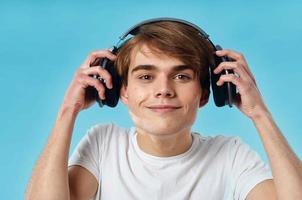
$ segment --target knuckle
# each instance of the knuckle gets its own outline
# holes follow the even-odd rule
[[[238,68],[241,67],[240,63],[237,62],[232,64],[234,68]]]
[[[101,71],[103,73],[103,77],[109,80],[111,80],[111,76],[109,72],[106,70],[102,68]]]
[[[228,80],[230,77],[227,75],[221,75],[220,79],[224,81]]]
[[[76,81],[79,83],[85,83],[85,78],[83,74],[79,74],[76,78]]]
[[[102,75],[104,71],[105,70],[101,67],[97,67],[97,73],[100,75]]]
[[[243,54],[239,52],[238,54],[238,58],[241,59],[245,58],[244,57]]]
[[[93,82],[94,86],[99,90],[97,91],[103,91],[103,86],[101,82],[100,84],[100,81],[96,79],[94,79]]]
[[[92,84],[96,86],[99,86],[100,82],[99,84],[99,80],[93,78],[92,80]]]
[[[93,51],[89,54],[90,60],[93,60],[98,57],[98,52],[97,51]]]
[[[233,74],[229,74],[228,77],[230,80],[236,80],[236,78]]]
[[[106,78],[110,78],[111,77],[110,73],[106,70],[104,70],[104,77]]]
[[[89,55],[92,56],[96,56],[97,55],[97,51],[96,50],[92,50],[94,51],[91,51]]]
[[[109,49],[105,49],[104,52],[105,53],[111,54],[111,51]]]
[[[82,73],[83,72],[79,69],[80,70],[75,71],[74,76],[76,78],[80,78],[80,77]]]
[[[241,67],[246,67],[245,63],[241,61],[237,61],[238,65],[243,66]]]
[[[223,80],[226,81],[234,81],[235,79],[233,75],[232,74],[228,74],[224,76]]]

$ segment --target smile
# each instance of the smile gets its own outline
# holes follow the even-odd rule
[[[163,113],[171,112],[181,108],[180,106],[168,105],[153,105],[151,106],[147,106],[147,108],[154,112]]]

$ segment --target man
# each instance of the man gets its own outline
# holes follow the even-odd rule
[[[143,25],[136,36],[123,45],[116,56],[106,49],[91,53],[77,71],[66,93],[53,130],[46,146],[33,172],[26,194],[27,199],[226,199],[302,199],[302,164],[291,149],[274,122],[258,91],[255,81],[243,56],[233,50],[223,50],[214,52],[207,42],[191,27],[181,23],[166,21]],[[227,82],[235,84],[239,91],[237,106],[256,126],[270,162],[273,178],[257,155],[237,138],[219,137],[205,137],[190,131],[195,120],[197,111],[207,103],[209,95],[208,67],[213,61],[213,52],[218,56],[227,56],[233,60],[229,62],[223,62],[214,70],[217,74],[226,69],[232,69],[236,75],[232,74],[222,75],[216,84],[220,86]],[[70,160],[68,169],[68,155],[74,123],[79,112],[91,106],[93,101],[86,98],[87,86],[96,87],[100,99],[105,99],[105,87],[112,88],[112,80],[108,71],[91,65],[96,59],[105,57],[115,62],[118,71],[122,78],[121,100],[127,106],[135,128],[125,129],[112,124],[108,125],[97,125],[91,128],[79,144]],[[94,74],[105,79],[105,85],[90,76]]]

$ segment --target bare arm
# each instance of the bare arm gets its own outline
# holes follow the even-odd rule
[[[94,175],[84,168],[80,166],[70,166],[68,170],[69,183],[70,195],[70,199],[73,200],[77,199],[78,200],[90,199],[97,192],[98,184],[98,183]]]
[[[215,73],[219,73],[223,69],[232,69],[238,75],[236,76],[230,74],[221,76],[221,77],[217,84],[221,86],[224,82],[229,81],[236,85],[239,90],[239,94],[237,101],[237,106],[241,111],[243,113],[252,120],[258,132],[263,144],[271,166],[273,177],[273,181],[265,181],[259,184],[249,193],[248,198],[249,200],[256,199],[282,199],[287,200],[302,199],[302,165],[299,159],[288,144],[285,138],[277,126],[272,117],[265,104],[257,87],[256,82],[242,54],[229,50],[223,50],[216,53],[219,56],[228,56],[235,60],[232,62],[223,62],[215,69]]]
[[[302,164],[298,157],[294,153],[269,113],[262,113],[264,114],[254,118],[253,121],[258,131],[260,136],[269,159],[270,165],[271,166],[278,199],[302,199]]]
[[[73,111],[72,108],[62,108],[59,112],[55,125],[47,143],[33,171],[32,176],[27,189],[26,195],[26,199],[41,199],[42,196],[45,199],[70,199],[69,196],[68,173],[67,168],[68,156],[72,132],[74,124],[76,117],[76,111]]]
[[[110,51],[102,50],[91,53],[80,68],[77,71],[65,95],[64,100],[57,116],[54,127],[49,137],[48,141],[37,162],[34,168],[26,191],[25,198],[29,200],[41,199],[42,198],[46,200],[49,199],[63,200],[74,199],[87,199],[93,196],[97,189],[97,182],[93,176],[85,169],[78,166],[72,167],[68,170],[68,158],[72,134],[76,118],[80,111],[89,107],[94,103],[94,100],[88,99],[85,95],[85,89],[89,86],[95,87],[98,91],[100,98],[104,100],[104,87],[99,81],[92,78],[88,75],[97,74],[106,80],[106,86],[111,88],[111,78],[109,73],[99,67],[90,67],[90,64],[98,57],[106,57],[113,60],[116,57],[109,52]],[[82,188],[78,186],[82,184]]]

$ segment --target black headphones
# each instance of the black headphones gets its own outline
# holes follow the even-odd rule
[[[217,86],[216,82],[217,82],[222,74],[229,74],[234,72],[231,70],[225,70],[220,74],[216,74],[212,71],[222,62],[231,60],[227,57],[219,57],[214,54],[214,66],[209,66],[210,79],[212,88],[214,101],[216,106],[221,107],[228,104],[231,108],[235,100],[236,92],[236,87],[233,83],[229,82],[224,83],[222,86]],[[109,89],[105,87],[105,100],[100,100],[98,93],[94,87],[88,87],[85,94],[91,98],[95,98],[101,108],[104,104],[110,107],[115,107],[119,101],[121,84],[121,79],[114,67],[114,63],[110,60],[106,58],[101,58],[96,61],[96,65],[104,68],[111,74],[113,83],[113,88]],[[212,41],[209,39],[209,35],[199,27],[194,24],[184,20],[175,18],[155,18],[147,20],[141,22],[128,29],[124,34],[120,36],[117,45],[113,46],[111,50],[113,54],[117,53],[119,48],[125,43],[125,38],[129,35],[135,35],[140,32],[140,27],[144,25],[162,21],[168,21],[181,23],[192,27],[198,31],[201,37],[208,41],[215,51],[223,49],[218,45],[214,45]],[[105,83],[103,79],[96,75],[93,75],[93,78],[99,79],[103,83]]]

